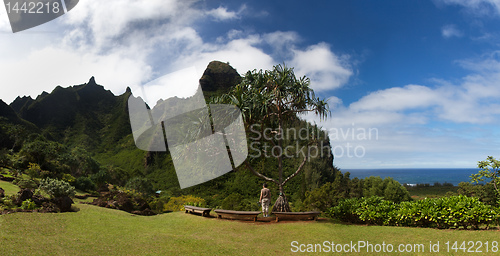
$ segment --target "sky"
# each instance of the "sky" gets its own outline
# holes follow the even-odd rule
[[[10,104],[18,95],[35,97],[45,91],[50,92],[58,85],[65,87],[87,82],[92,75],[100,85],[118,95],[124,93],[129,86],[134,92],[166,74],[194,67],[199,78],[210,61],[217,60],[230,63],[241,74],[254,69],[270,69],[275,65],[284,63],[294,68],[296,75],[309,77],[317,96],[328,99],[331,115],[325,121],[311,115],[302,117],[316,123],[329,132],[335,158],[334,164],[342,169],[417,168],[474,168],[489,155],[500,157],[500,18],[500,0],[360,1],[315,0],[307,1],[277,1],[115,0],[99,1],[81,0],[74,9],[55,20],[22,32],[12,33],[5,9],[0,8],[0,98]]]

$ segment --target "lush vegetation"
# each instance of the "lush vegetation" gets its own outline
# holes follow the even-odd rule
[[[14,183],[21,187],[36,190],[42,180],[47,178],[63,180],[80,190],[89,193],[105,190],[109,184],[140,192],[146,201],[159,205],[159,201],[167,203],[169,198],[191,195],[203,198],[208,206],[215,207],[230,206],[241,209],[248,207],[256,208],[255,200],[262,185],[262,181],[251,173],[243,166],[223,176],[200,185],[181,190],[177,181],[177,177],[170,154],[166,152],[144,152],[136,147],[132,138],[127,108],[127,100],[131,93],[129,89],[121,96],[115,96],[98,84],[92,77],[88,83],[67,88],[57,87],[50,93],[45,92],[35,99],[28,97],[18,98],[9,105],[0,102],[0,165],[5,171],[4,175],[15,178]],[[329,152],[323,156],[309,160],[302,165],[301,172],[280,187],[290,192],[286,195],[291,203],[303,201],[307,191],[318,187],[327,182],[333,182],[335,174],[338,170],[333,166],[333,157]],[[209,65],[201,81],[211,92],[206,94],[208,102],[233,88],[243,80],[232,67],[225,63],[214,62]],[[249,163],[255,171],[267,175],[280,168],[274,159],[258,159],[250,158]],[[294,173],[303,160],[294,157],[283,162],[281,167],[284,173]],[[287,120],[286,125],[291,128],[299,129],[313,126],[295,117]],[[271,187],[275,196],[279,194],[280,186]],[[160,190],[160,201],[151,192]],[[324,146],[329,148],[329,143],[326,139]],[[156,207],[158,213],[165,207]],[[287,140],[288,145],[296,142]]]
[[[491,255],[491,241],[498,241],[498,232],[475,232],[458,230],[451,232],[446,230],[338,224],[322,219],[316,222],[257,223],[234,221],[221,221],[214,218],[208,218],[177,212],[148,217],[134,216],[124,212],[82,204],[78,212],[57,214],[21,213],[0,216],[0,236],[2,243],[0,255],[45,255],[49,254],[70,255],[145,255],[149,254],[160,255],[280,255],[293,254],[291,243],[296,241],[302,244],[313,244],[331,241],[337,244],[348,244],[359,241],[367,241],[373,244],[391,243],[396,251],[398,244],[424,244],[424,252],[415,251],[411,253],[390,253],[396,255],[457,255],[457,251],[466,255],[461,249],[452,250],[453,241],[481,241],[483,245],[482,250],[485,255]],[[430,242],[434,244],[440,242],[440,253],[429,251]],[[364,255],[371,255],[375,253],[364,250],[355,254]],[[485,242],[490,242],[490,252],[486,253]],[[452,241],[447,248],[445,242]]]
[[[314,92],[310,85],[310,80],[306,77],[297,78],[293,69],[283,65],[277,65],[271,70],[248,71],[240,84],[236,85],[231,91],[215,99],[214,103],[227,103],[235,105],[240,109],[244,119],[250,139],[250,148],[255,152],[250,152],[251,157],[274,160],[275,172],[271,172],[272,175],[256,171],[249,162],[245,161],[246,167],[258,177],[266,181],[274,183],[278,188],[279,193],[276,202],[273,207],[273,211],[290,211],[289,203],[285,194],[284,185],[301,172],[309,158],[315,158],[320,154],[332,155],[329,144],[324,132],[319,132],[316,126],[294,127],[293,122],[299,119],[297,115],[310,112],[315,114],[324,119],[330,112],[326,101],[316,97]],[[301,158],[300,162],[285,168],[284,163],[290,158]],[[326,153],[322,143],[325,139],[328,151]],[[311,156],[311,148],[314,144],[315,156]],[[284,169],[292,169],[291,172],[286,173]]]
[[[359,198],[343,200],[337,206],[330,208],[329,213],[331,217],[348,222],[381,225],[421,227],[446,228],[470,228],[477,229],[483,226],[498,225],[500,220],[500,212],[498,208],[480,202],[478,198],[460,195],[448,197],[427,199],[416,201],[395,203],[376,196],[365,198]]]
[[[268,71],[250,71],[242,78],[234,75],[238,73],[226,63],[215,62],[210,64],[201,80],[210,92],[206,94],[207,102],[235,104],[242,110],[249,144],[249,157],[244,165],[227,174],[205,183],[181,190],[169,152],[145,152],[136,148],[131,134],[126,102],[131,93],[129,89],[121,96],[115,96],[91,79],[88,83],[67,88],[58,87],[50,93],[44,93],[35,99],[27,97],[16,99],[10,106],[0,101],[0,178],[14,181],[0,183],[6,191],[6,197],[0,203],[0,207],[9,210],[42,210],[44,201],[51,207],[68,203],[77,188],[84,194],[103,195],[95,204],[102,206],[147,215],[182,210],[182,205],[189,204],[236,210],[258,210],[257,200],[263,179],[272,182],[271,189],[274,198],[278,197],[279,208],[296,211],[319,210],[342,220],[384,225],[400,225],[438,227],[477,227],[496,224],[495,213],[499,205],[498,182],[499,161],[492,157],[478,163],[480,171],[472,177],[474,183],[462,183],[457,187],[441,184],[405,187],[390,178],[370,177],[363,179],[351,178],[334,166],[328,136],[318,127],[301,120],[297,114],[304,112],[315,112],[323,118],[327,113],[327,104],[315,97],[306,77],[296,78],[292,68],[279,65]],[[484,215],[477,215],[481,220],[467,219],[460,222],[447,205],[453,203],[473,207]],[[438,216],[421,214],[422,220],[416,211],[431,205],[442,205],[441,214],[451,214],[445,224],[437,221]],[[310,157],[308,149],[312,145],[327,150],[317,157]],[[268,149],[269,145],[293,150],[281,153],[276,158]],[[292,135],[286,133],[291,131],[299,131]],[[416,195],[412,200],[409,191]],[[418,223],[409,223],[410,218]],[[409,215],[401,215],[404,210]],[[422,223],[430,219],[435,221]]]

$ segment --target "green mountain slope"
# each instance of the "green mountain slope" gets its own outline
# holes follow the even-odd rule
[[[100,163],[100,169],[104,170],[107,181],[123,185],[132,177],[146,177],[153,183],[154,189],[166,191],[172,195],[193,194],[204,197],[207,202],[214,201],[220,202],[231,195],[238,200],[246,200],[255,207],[258,205],[249,198],[257,198],[263,181],[254,176],[243,165],[225,175],[200,185],[180,190],[172,160],[168,152],[145,152],[136,147],[132,137],[127,106],[127,101],[131,94],[130,88],[124,94],[116,96],[102,86],[100,86],[93,77],[86,83],[65,88],[58,86],[50,93],[44,92],[35,99],[28,97],[19,97],[9,106],[0,101],[0,118],[11,124],[22,123],[29,126],[49,140],[62,144],[69,150],[80,152],[87,152]],[[290,191],[290,199],[303,199],[306,191],[316,188],[329,181],[333,181],[336,170],[333,166],[333,156],[330,154],[314,159],[307,163],[303,172],[288,183],[286,191]],[[242,81],[237,72],[228,64],[220,62],[211,62],[200,81],[208,102],[210,97],[219,95]],[[274,158],[257,158],[249,160],[256,170],[272,176],[277,164]],[[284,162],[284,173],[293,173],[302,159],[292,157]],[[14,142],[9,141],[0,143],[0,148],[11,148]],[[298,120],[292,126],[301,127],[306,126],[306,122]],[[65,161],[54,156],[54,163]],[[325,145],[329,146],[329,141],[325,140]],[[90,173],[76,171],[75,173]]]

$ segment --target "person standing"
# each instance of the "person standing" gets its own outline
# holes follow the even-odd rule
[[[271,199],[271,193],[269,189],[267,188],[267,184],[265,183],[263,184],[263,188],[261,191],[259,202],[262,206],[262,210],[264,217],[268,217],[269,216],[268,212]]]

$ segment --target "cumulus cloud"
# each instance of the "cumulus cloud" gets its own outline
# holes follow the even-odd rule
[[[98,47],[104,47],[119,43],[123,37],[132,36],[139,34],[147,35],[148,37],[168,34],[181,28],[191,25],[198,17],[202,16],[202,11],[192,6],[198,1],[158,0],[150,0],[146,1],[136,0],[131,1],[109,0],[105,2],[97,1],[83,1],[79,2],[78,7],[69,12],[64,22],[77,30],[83,31],[90,36],[85,40],[89,40]]]
[[[43,91],[50,91],[57,85],[65,86],[75,84],[84,83],[92,76],[96,77],[98,83],[106,85],[106,88],[116,93],[123,93],[127,84],[140,84],[143,77],[150,75],[151,69],[146,63],[124,57],[119,54],[111,54],[100,56],[50,47],[48,47],[34,52],[25,59],[15,60],[7,62],[0,62],[0,70],[8,70],[8,74],[6,74],[2,90],[2,95],[9,95],[11,101],[16,96],[30,95],[35,96]]]
[[[345,164],[352,168],[369,168],[373,165],[381,167],[465,167],[473,165],[478,160],[498,150],[498,135],[494,135],[500,119],[500,89],[497,84],[500,79],[500,60],[498,51],[479,59],[458,61],[457,63],[470,72],[457,82],[434,80],[436,85],[408,85],[375,91],[346,106],[337,97],[330,100],[332,117],[325,121],[321,121],[316,116],[309,115],[306,119],[317,123],[329,132],[333,147],[337,147],[335,163],[341,167]],[[372,140],[366,136],[357,136],[372,131]],[[359,155],[364,152],[363,157],[358,158],[354,155],[356,147]],[[352,156],[346,156],[349,149]],[[455,158],[449,159],[450,154]],[[378,136],[373,136],[375,131]]]
[[[231,10],[224,7],[208,10],[200,9],[199,1],[159,0],[135,0],[129,1],[109,0],[107,1],[81,1],[72,11],[60,18],[29,31],[13,35],[7,34],[9,40],[0,40],[2,79],[5,84],[16,85],[2,91],[2,98],[9,102],[19,95],[37,96],[42,90],[49,91],[58,84],[64,86],[86,82],[91,75],[95,76],[98,82],[116,94],[122,93],[128,85],[134,90],[142,85],[166,74],[190,67],[195,67],[200,77],[209,62],[213,60],[228,62],[241,73],[254,69],[270,69],[275,65],[283,62],[296,67],[296,72],[300,75],[306,75],[311,78],[313,88],[317,90],[330,90],[342,86],[352,74],[348,62],[348,56],[338,55],[332,52],[328,44],[322,43],[310,46],[299,47],[300,37],[295,31],[278,31],[263,33],[233,30],[221,35],[214,41],[208,41],[201,37],[198,30],[215,22],[243,17],[247,5],[242,5],[239,10]],[[7,26],[0,23],[0,29]]]
[[[255,69],[270,69],[275,64],[273,58],[258,47],[262,42],[260,35],[251,35],[243,38],[233,38],[225,43],[213,44],[208,43],[193,51],[186,52],[178,58],[174,65],[175,66],[183,67],[192,65],[196,67],[197,71],[202,73],[205,69],[208,63],[213,60],[217,60],[229,63],[241,73]]]
[[[458,37],[462,37],[463,36],[463,32],[458,29],[455,25],[446,25],[442,27],[441,31],[444,38]]]
[[[314,90],[321,91],[336,89],[340,87],[346,83],[353,73],[348,63],[349,55],[337,55],[331,51],[330,47],[325,43],[319,43],[319,44],[311,46],[304,50],[297,49],[293,50],[294,55],[290,63],[296,70],[297,74],[301,75],[305,75],[311,78],[311,86]]]
[[[210,10],[205,13],[209,16],[210,16],[219,21],[222,21],[236,19],[240,18],[239,15],[240,12],[245,9],[244,5],[240,10],[239,12],[232,11],[228,11],[226,7],[219,6],[218,8]]]
[[[465,7],[471,12],[477,15],[487,15],[492,13],[496,15],[500,15],[500,1],[498,0],[441,0],[441,2],[442,2],[449,5],[459,5]]]
[[[7,13],[5,8],[0,8],[0,33],[6,32],[10,32],[13,30],[11,30],[8,18]]]

